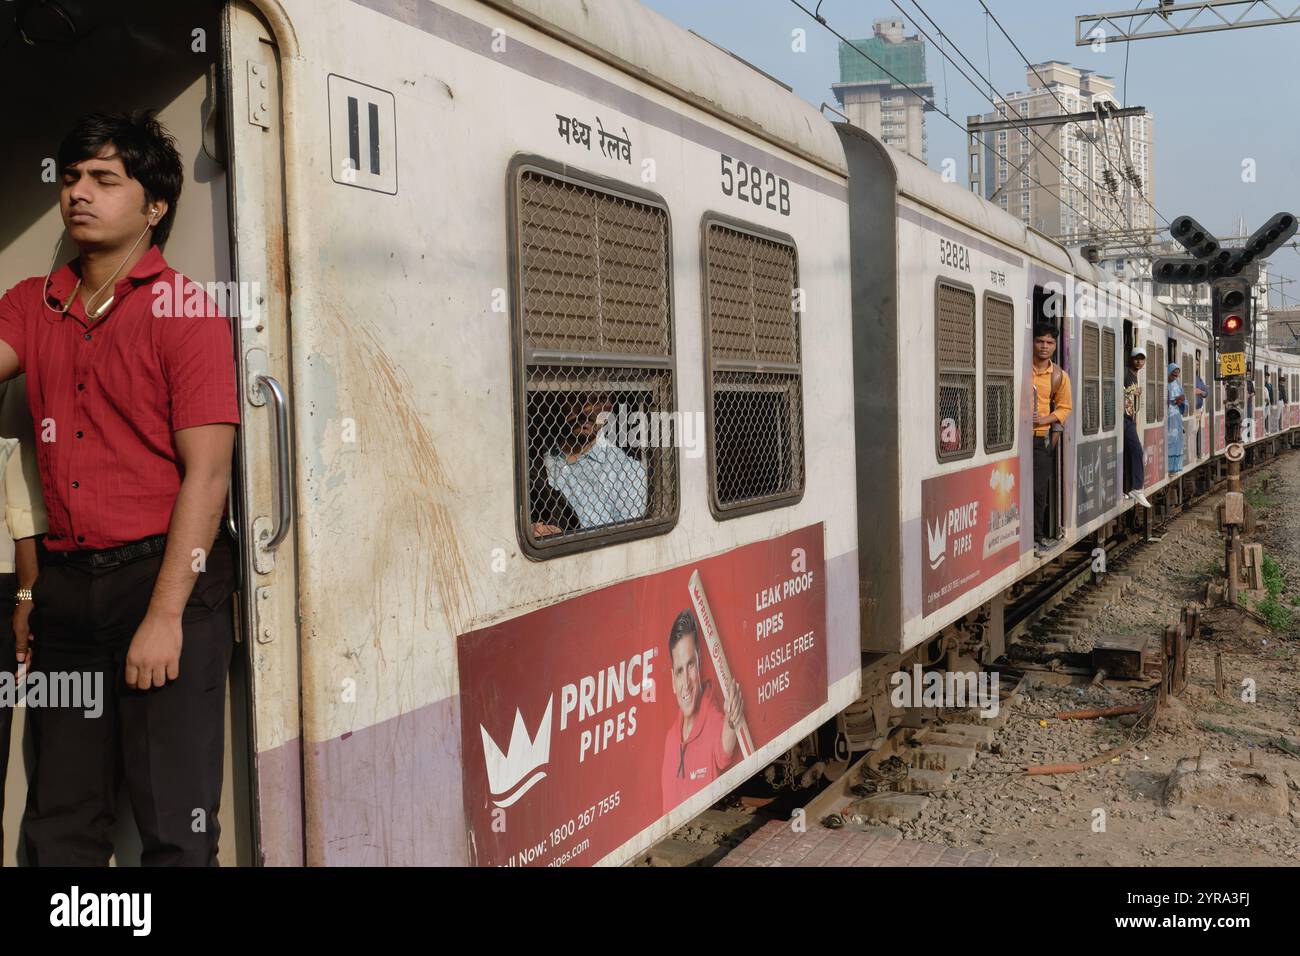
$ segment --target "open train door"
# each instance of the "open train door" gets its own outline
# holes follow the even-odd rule
[[[238,321],[237,344],[242,419],[237,452],[240,465],[232,490],[232,515],[242,561],[241,613],[242,657],[250,749],[250,790],[256,864],[301,865],[304,859],[297,586],[289,317],[280,54],[272,31],[250,2],[233,0],[224,9],[225,126],[228,150],[233,273],[247,310]]]

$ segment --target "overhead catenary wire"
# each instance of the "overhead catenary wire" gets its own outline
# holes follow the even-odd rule
[[[909,84],[902,80],[873,58],[827,22],[826,18],[816,15],[798,0],[788,0],[796,7],[822,25],[825,29],[879,69],[899,86],[905,89],[937,112],[965,134],[969,133],[965,126],[935,104]],[[1050,188],[1026,172],[1026,178],[1043,188],[1083,219],[1087,220],[1091,218],[1061,197],[1053,193]],[[982,146],[991,150],[1002,159],[1010,162],[1006,154],[997,150],[996,146],[990,146],[979,133],[973,134]]]
[[[991,76],[985,76],[917,1],[912,0],[913,4],[938,33],[963,59],[994,95],[1001,99],[1003,107],[1014,114],[1013,119],[1024,119],[1019,110],[1010,103],[1006,96],[999,92],[992,83]],[[1049,140],[1040,134],[1038,138],[1077,172],[1099,189],[1101,185]],[[943,49],[907,11],[895,0],[890,1],[907,18],[926,39],[937,47],[946,60],[952,60]],[[999,104],[991,95],[984,93],[982,88],[953,60],[954,66],[971,85],[976,89],[997,109]],[[1052,161],[1033,140],[1034,135],[1026,124],[1023,128],[1027,141],[1034,151],[1047,160]],[[1095,208],[1110,216],[1112,222],[1120,226],[1124,225],[1114,213],[1090,197],[1085,198]],[[1094,225],[1094,231],[1103,231],[1097,229],[1097,221],[1085,216]]]
[[[1036,68],[1028,59],[1015,41],[988,7],[984,0],[979,0],[982,7],[1026,64],[1061,107],[1064,111],[1065,107],[1055,92],[1050,88]],[[1169,219],[1162,214],[1146,196],[1142,189],[1138,189],[1138,194],[1146,205],[1167,225],[1171,224]],[[1104,152],[1102,157],[1108,166],[1113,166],[1108,156]]]
[[[1031,63],[985,3],[984,0],[980,0],[981,6],[1010,43],[1041,83],[1043,88],[1050,94],[1064,113],[1068,115],[1069,111],[1065,104],[1038,71],[1036,66]],[[1117,182],[1119,178],[1115,169],[1109,158],[1109,142],[1108,129],[1104,121],[1099,119],[1103,140],[1103,146],[1100,152],[1110,177],[1115,177]],[[1132,227],[1131,213],[1126,209],[1124,213],[1125,221],[1130,229]],[[1075,123],[1077,127],[1082,131],[1082,125]],[[1115,202],[1119,203],[1117,196]],[[1109,182],[1106,187],[1109,189]]]

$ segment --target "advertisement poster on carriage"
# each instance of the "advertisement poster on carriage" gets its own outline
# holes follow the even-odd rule
[[[1020,509],[1018,478],[1019,459],[1013,458],[956,473],[928,479],[922,482],[922,565],[923,615],[929,615],[1013,563],[1019,557]]]
[[[459,637],[458,646],[464,774],[463,789],[471,858],[478,866],[592,865],[826,703],[828,696],[823,525],[819,524],[671,570],[619,583]]]
[[[1213,452],[1217,454],[1223,452],[1226,447],[1226,422],[1225,413],[1219,412],[1214,414],[1213,445]]]
[[[1143,430],[1143,446],[1145,463],[1144,480],[1144,487],[1149,487],[1158,483],[1165,477],[1167,468],[1166,433],[1166,426],[1163,424]]]
[[[1082,525],[1102,515],[1116,503],[1119,473],[1119,459],[1114,438],[1105,438],[1079,446],[1077,469],[1076,522]]]

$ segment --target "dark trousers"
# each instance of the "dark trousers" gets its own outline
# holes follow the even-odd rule
[[[16,675],[16,639],[12,623],[17,583],[17,574],[0,574],[0,674]],[[0,700],[0,858],[3,858],[4,836],[2,825],[5,793],[4,782],[7,775],[13,714],[13,710]]]
[[[1036,541],[1046,538],[1051,527],[1051,499],[1055,460],[1054,450],[1051,445],[1051,435],[1041,438],[1035,436],[1033,440],[1034,506],[1034,536]]]
[[[1124,493],[1142,489],[1145,483],[1144,474],[1145,468],[1144,453],[1135,420],[1125,416],[1124,423]]]
[[[143,865],[215,865],[219,836],[218,811],[222,787],[225,683],[233,646],[233,592],[236,580],[233,549],[224,535],[217,539],[182,616],[183,640],[178,679],[146,691],[127,687],[123,673],[131,640],[146,611],[163,558],[159,555],[100,570],[51,555],[43,561],[35,589],[31,622],[34,670],[48,674],[78,673],[83,681],[100,679],[101,715],[89,716],[83,707],[28,707],[36,755],[23,824],[23,840],[32,866],[104,866],[111,857],[116,792],[124,777],[141,837]]]

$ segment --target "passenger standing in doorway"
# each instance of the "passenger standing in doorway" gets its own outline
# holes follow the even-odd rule
[[[34,430],[27,404],[24,378],[0,383],[0,455],[0,509],[3,513],[5,534],[0,532],[0,674],[7,674],[17,682],[18,668],[29,659],[29,616],[32,608],[31,591],[37,576],[37,536],[46,533],[46,518],[37,466]],[[13,710],[8,701],[0,701],[0,819],[4,809],[4,786],[10,753]],[[3,857],[4,835],[0,830],[0,857]]]
[[[1142,409],[1143,395],[1143,384],[1142,375],[1146,361],[1145,349],[1139,346],[1133,349],[1125,369],[1124,384],[1124,495],[1147,509],[1152,505],[1143,493],[1145,481],[1145,463],[1143,447],[1136,420]]]
[[[32,417],[54,430],[37,451],[49,525],[30,621],[35,643],[34,672],[76,681],[82,699],[27,710],[37,752],[22,831],[29,861],[35,865],[107,865],[114,848],[111,839],[119,774],[124,777],[142,842],[145,865],[215,865],[223,766],[225,682],[233,645],[234,550],[218,533],[230,479],[233,443],[239,415],[230,323],[212,307],[192,310],[171,293],[193,287],[167,265],[160,250],[171,229],[183,180],[183,164],[170,135],[149,114],[99,115],[82,118],[57,149],[62,221],[79,257],[51,274],[23,281],[0,300],[0,381],[25,371]]]
[[[1198,368],[1194,373],[1195,379],[1195,409],[1197,413],[1201,412],[1209,393]],[[1195,451],[1198,461],[1204,453],[1202,442],[1208,439],[1207,428],[1198,426],[1196,430],[1196,447]]]
[[[1054,451],[1072,408],[1070,381],[1064,370],[1051,359],[1057,348],[1057,335],[1054,326],[1042,323],[1034,327],[1032,374],[1034,397],[1034,437],[1033,454],[1034,476],[1034,534],[1037,550],[1042,553],[1052,549],[1059,534],[1049,539],[1052,495],[1054,491],[1055,456]]]
[[[1187,403],[1186,397],[1180,379],[1180,367],[1175,363],[1169,363],[1167,370],[1168,379],[1166,428],[1168,468],[1170,476],[1182,471],[1184,454],[1184,427],[1183,416]]]

